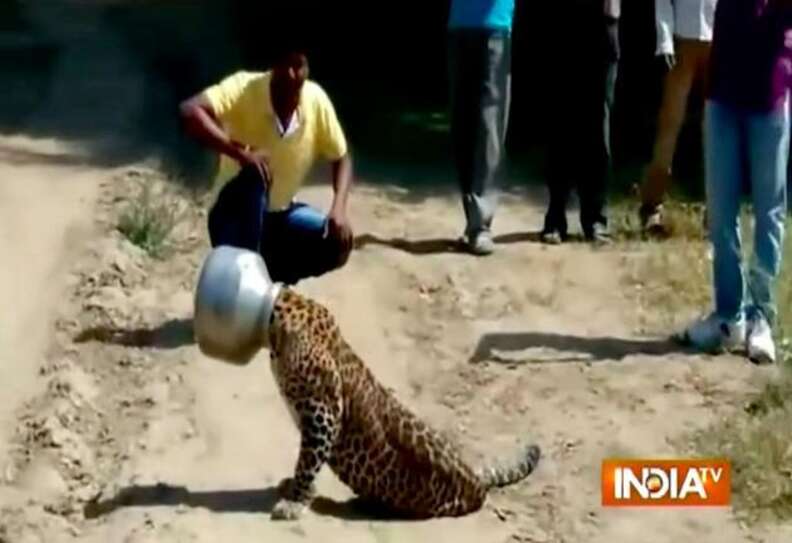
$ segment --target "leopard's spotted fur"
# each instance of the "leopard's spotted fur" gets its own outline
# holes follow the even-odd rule
[[[273,518],[295,519],[313,497],[313,481],[326,462],[340,479],[362,498],[382,505],[393,513],[413,517],[458,516],[478,510],[484,502],[488,489],[513,483],[527,476],[539,460],[539,449],[535,446],[528,447],[517,461],[506,467],[475,470],[466,463],[451,444],[405,408],[389,390],[382,386],[344,340],[331,314],[325,307],[285,288],[275,306],[269,329],[269,343],[274,376],[301,433],[301,445],[294,476],[282,490],[282,498],[273,511]]]

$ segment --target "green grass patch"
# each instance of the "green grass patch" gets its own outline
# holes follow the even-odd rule
[[[156,194],[151,182],[144,182],[141,186],[138,194],[131,199],[126,208],[120,215],[117,226],[118,231],[127,238],[130,242],[146,251],[152,257],[161,258],[166,255],[168,247],[168,239],[179,221],[178,206],[163,194]]]

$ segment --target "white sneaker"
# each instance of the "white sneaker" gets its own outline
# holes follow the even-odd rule
[[[706,352],[734,351],[744,348],[746,341],[746,323],[744,318],[734,321],[726,321],[714,314],[711,315],[694,323],[675,337],[680,341]]]
[[[472,238],[468,238],[468,242],[467,245],[470,252],[475,255],[484,256],[492,254],[495,249],[494,241],[490,233],[486,231],[482,231],[472,236]]]
[[[748,356],[751,361],[757,364],[771,364],[775,362],[776,358],[776,351],[771,327],[765,318],[760,316],[751,319],[749,323],[747,341],[747,346]]]

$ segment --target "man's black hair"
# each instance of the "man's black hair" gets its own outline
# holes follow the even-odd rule
[[[284,30],[275,33],[269,36],[268,43],[268,57],[271,64],[275,64],[283,60],[292,54],[302,54],[308,56],[310,49],[308,41],[299,30],[285,28]]]

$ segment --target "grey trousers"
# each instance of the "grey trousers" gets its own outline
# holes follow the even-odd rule
[[[467,224],[465,233],[469,238],[490,229],[498,199],[494,192],[498,174],[503,159],[510,104],[511,82],[511,34],[504,31],[480,29],[452,30],[449,35],[449,58],[451,97],[451,126],[457,175],[462,195],[463,206]]]

